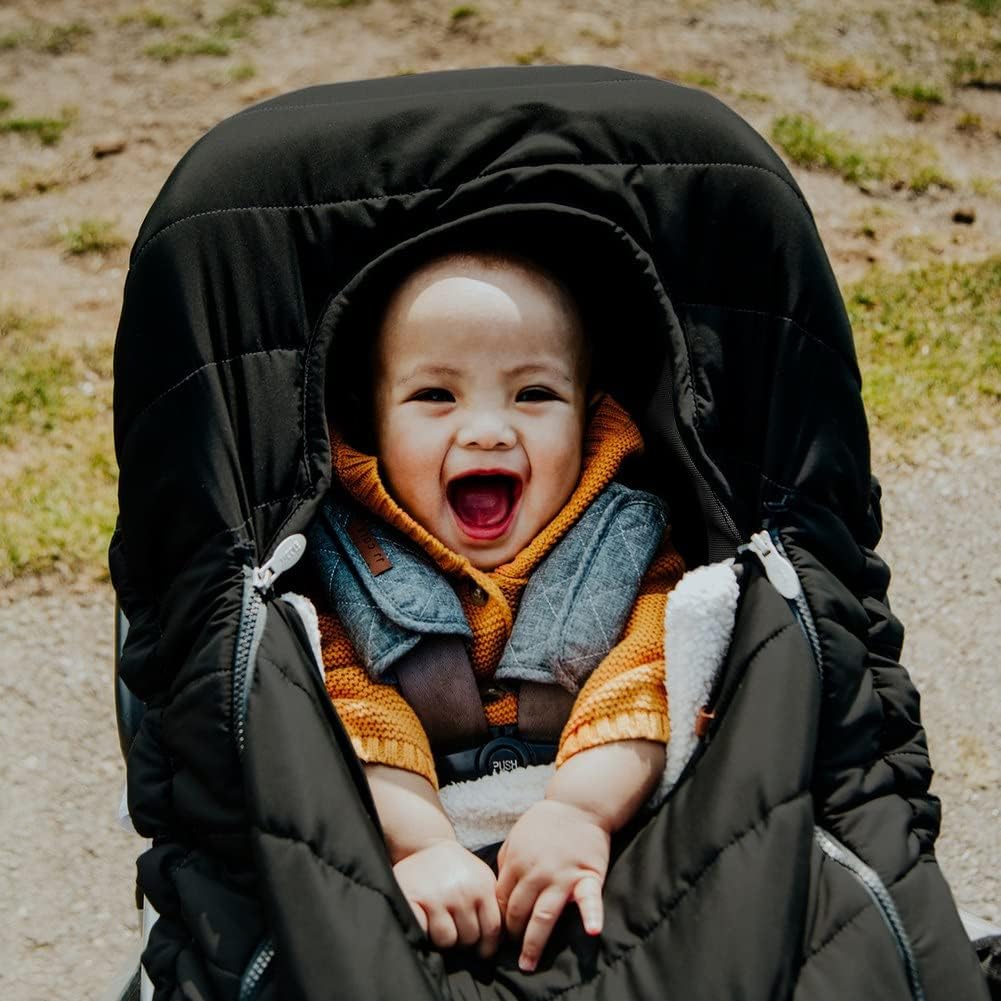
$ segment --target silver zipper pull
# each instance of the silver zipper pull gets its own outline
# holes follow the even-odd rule
[[[269,591],[277,577],[297,563],[305,552],[307,543],[304,534],[293,534],[282,540],[276,548],[271,558],[264,564],[253,571],[254,578],[253,583],[254,588],[263,594]]]
[[[802,585],[794,568],[790,561],[776,549],[767,531],[762,531],[753,535],[748,545],[740,547],[740,551],[750,551],[759,559],[770,582],[783,597],[789,600],[796,600],[802,594]]]

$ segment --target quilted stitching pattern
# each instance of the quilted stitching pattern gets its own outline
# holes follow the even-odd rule
[[[519,614],[497,672],[498,679],[549,681],[553,679],[574,693],[618,641],[646,571],[653,559],[667,520],[662,502],[653,495],[613,483],[594,503],[552,554],[542,563],[526,587]]]
[[[319,573],[322,584],[356,651],[372,677],[380,679],[395,661],[415,645],[423,634],[451,634],[471,638],[471,632],[458,599],[448,582],[419,550],[387,526],[367,519],[370,530],[394,566],[376,579],[345,529],[353,511],[328,497],[308,533],[310,558]]]

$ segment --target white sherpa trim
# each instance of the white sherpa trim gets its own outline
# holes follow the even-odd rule
[[[669,596],[665,613],[665,683],[670,724],[670,737],[667,743],[664,775],[652,802],[659,805],[673,787],[699,743],[694,728],[697,712],[706,705],[729,646],[735,621],[739,588],[734,570],[730,562],[696,567],[687,572]]]
[[[324,672],[318,616],[315,607],[309,598],[294,592],[285,592],[279,598],[292,606],[298,614],[306,630],[314,660],[315,665],[319,672],[321,679],[325,677]]]
[[[550,764],[519,768],[468,781],[453,783],[442,787],[439,794],[441,802],[455,830],[457,840],[470,851],[504,841],[517,819],[535,803],[543,799],[546,785],[555,772],[555,765]]]

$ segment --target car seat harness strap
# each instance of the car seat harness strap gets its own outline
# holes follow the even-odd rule
[[[417,715],[431,743],[442,750],[434,756],[440,786],[531,765],[548,764],[555,760],[558,738],[573,706],[574,694],[554,685],[523,681],[518,688],[518,724],[513,726],[490,727],[483,706],[483,694],[477,682],[464,642],[457,636],[426,636],[394,666],[400,691]],[[441,683],[442,676],[447,676],[450,683],[444,687]]]

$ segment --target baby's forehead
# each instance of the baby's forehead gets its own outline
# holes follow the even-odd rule
[[[433,322],[437,317],[466,313],[494,314],[500,320],[505,316],[524,314],[545,326],[554,325],[563,331],[572,352],[585,351],[582,311],[566,284],[549,270],[520,255],[504,252],[459,251],[436,257],[422,263],[405,275],[388,293],[383,314],[377,332],[380,341],[393,340],[397,330],[427,317]]]

